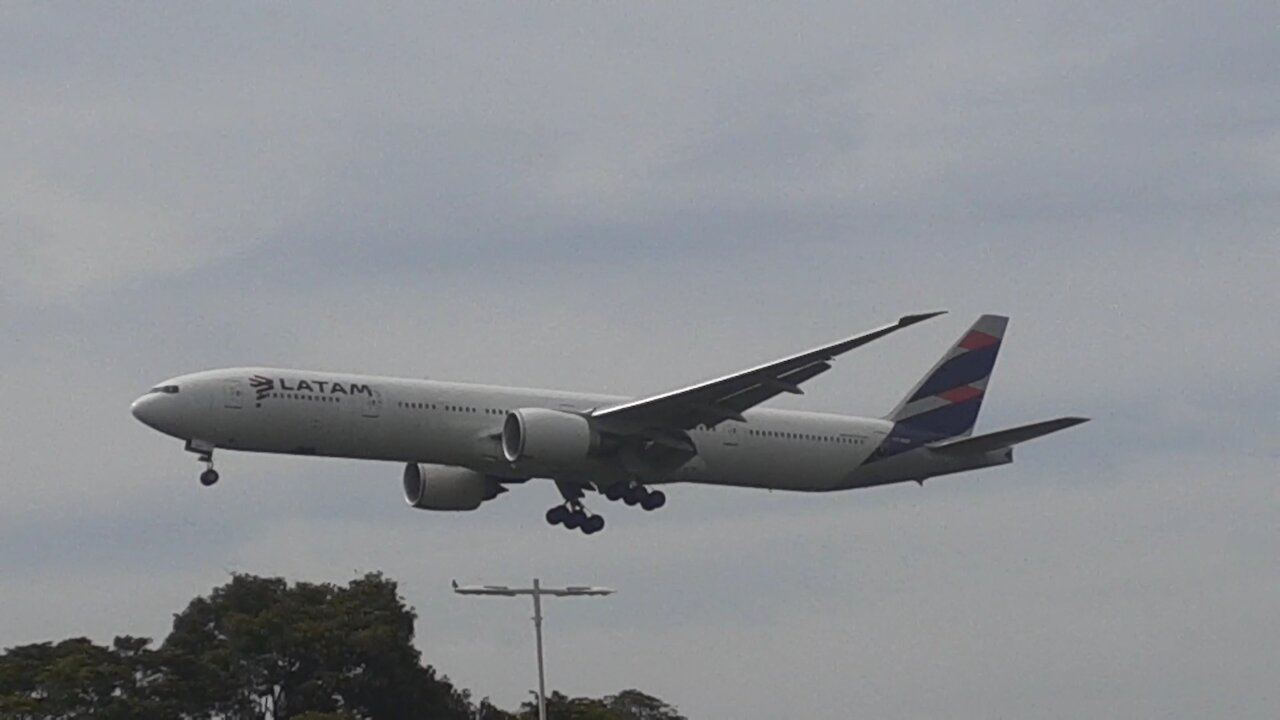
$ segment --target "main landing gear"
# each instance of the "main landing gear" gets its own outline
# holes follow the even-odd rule
[[[546,521],[552,525],[561,525],[570,530],[576,529],[588,536],[599,532],[604,529],[605,521],[603,517],[589,512],[582,503],[584,492],[581,486],[557,481],[556,485],[565,501],[563,505],[557,506],[548,510],[546,514]]]
[[[570,501],[563,505],[553,507],[546,512],[546,521],[552,525],[561,525],[570,530],[576,529],[587,535],[592,535],[604,529],[605,521],[602,516],[589,513],[581,503],[576,501]]]
[[[638,505],[646,511],[652,511],[663,507],[666,502],[666,495],[660,490],[650,490],[639,484],[633,483],[629,485],[616,484],[606,487],[602,493],[611,501],[622,500],[626,505],[633,506]]]
[[[582,500],[584,496],[583,487],[558,481],[557,486],[565,500],[565,504],[549,509],[546,514],[546,521],[552,525],[561,525],[569,529],[576,529],[588,535],[598,533],[605,527],[605,519],[601,516],[590,513],[584,506]],[[620,500],[631,506],[638,505],[648,512],[665,506],[666,497],[663,492],[649,489],[637,482],[617,483],[601,488],[595,485],[609,500],[616,501]]]

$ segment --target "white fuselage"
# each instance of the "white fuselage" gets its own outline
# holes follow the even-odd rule
[[[134,414],[148,425],[200,447],[459,466],[501,478],[551,477],[571,482],[611,482],[625,478],[625,470],[612,458],[589,459],[581,466],[558,473],[505,460],[499,438],[508,411],[524,408],[543,408],[580,413],[628,400],[617,396],[269,368],[238,368],[189,374],[164,383],[176,391],[148,393],[134,404]],[[889,457],[876,457],[894,425],[888,420],[808,412],[756,409],[744,413],[746,422],[726,421],[713,428],[696,428],[688,432],[698,454],[670,476],[655,482],[684,482],[803,491],[827,491],[911,480],[1009,462],[1008,452],[956,458],[921,448]]]

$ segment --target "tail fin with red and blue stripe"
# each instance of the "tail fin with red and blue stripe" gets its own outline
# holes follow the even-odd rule
[[[921,439],[928,438],[941,439],[968,436],[972,434],[1009,318],[996,315],[983,315],[974,324],[886,418],[895,422],[898,428],[896,432],[911,435]]]

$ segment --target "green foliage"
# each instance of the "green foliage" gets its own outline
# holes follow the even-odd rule
[[[474,720],[518,720],[519,716],[500,709],[490,703],[489,698],[483,698],[476,706],[474,713]]]
[[[67,639],[56,644],[42,643],[12,648],[0,657],[0,717],[22,720],[42,718],[87,717],[116,720],[172,717],[171,709],[159,695],[161,670],[154,651],[149,649],[149,639],[120,637],[109,647],[98,646],[86,638]]]
[[[547,716],[556,720],[688,720],[671,706],[658,699],[632,688],[602,699],[584,698],[570,698],[558,692],[552,692],[547,699]],[[530,701],[523,704],[518,717],[522,720],[534,720],[538,717],[536,702]]]
[[[477,703],[423,661],[413,643],[416,614],[402,600],[394,582],[375,572],[342,585],[302,583],[238,574],[206,596],[195,598],[174,618],[171,632],[158,649],[147,638],[118,637],[107,647],[82,638],[8,648],[0,657],[0,719],[21,720],[92,718],[99,720],[383,720],[513,720],[536,717],[536,706],[526,703],[516,715],[501,710],[485,699]],[[600,699],[570,698],[555,692],[548,700],[549,715],[557,720],[686,720],[665,703],[633,689]]]
[[[615,695],[606,697],[603,702],[621,719],[630,720],[688,720],[684,716],[679,714],[674,707],[654,697],[634,689],[627,689]]]
[[[467,696],[420,662],[419,652],[413,645],[415,614],[400,599],[394,582],[372,573],[341,587],[329,584],[298,583],[290,587],[281,579],[238,575],[207,598],[196,598],[176,619],[162,650],[176,669],[175,686],[181,685],[182,711],[191,718],[218,717],[289,718],[308,712],[331,713],[345,711],[359,717],[387,719],[430,717],[464,720],[472,716]]]

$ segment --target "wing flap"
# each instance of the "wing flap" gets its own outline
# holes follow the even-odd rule
[[[775,377],[766,375],[756,379],[757,384],[730,395],[716,404],[731,408],[740,413],[784,393],[803,394],[800,384],[829,370],[832,366],[824,361]]]

